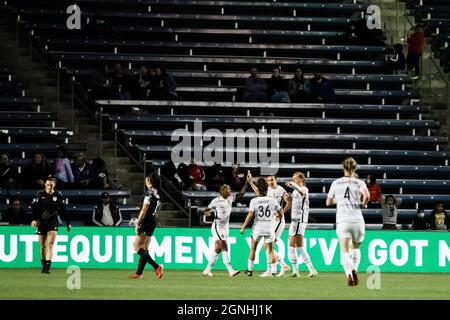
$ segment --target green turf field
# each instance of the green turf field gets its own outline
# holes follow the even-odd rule
[[[67,290],[66,283],[69,276],[64,269],[54,269],[51,274],[42,274],[36,269],[0,269],[0,299],[162,299],[440,299],[450,299],[450,274],[425,274],[381,273],[381,289],[375,289],[369,290],[366,285],[368,274],[360,273],[360,285],[356,287],[347,287],[343,273],[320,273],[319,277],[311,279],[303,272],[301,278],[259,278],[259,272],[255,272],[253,278],[242,274],[230,279],[225,271],[217,271],[214,278],[206,278],[200,275],[200,271],[178,271],[166,270],[162,279],[157,279],[151,270],[145,273],[144,279],[138,280],[127,279],[130,270],[81,270],[81,289]]]

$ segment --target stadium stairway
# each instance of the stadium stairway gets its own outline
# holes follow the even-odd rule
[[[30,55],[30,49],[26,43],[18,43],[14,32],[6,27],[4,23],[8,20],[2,18],[0,24],[0,52],[5,62],[14,66],[18,77],[27,81],[29,85],[28,93],[34,96],[42,97],[45,102],[41,111],[50,112],[56,112],[58,116],[57,126],[73,128],[74,134],[71,140],[73,144],[80,143],[87,144],[87,155],[90,159],[100,156],[107,164],[109,170],[124,187],[130,188],[131,192],[129,203],[139,203],[142,199],[142,169],[130,162],[130,158],[122,152],[118,151],[119,156],[115,157],[114,136],[107,132],[103,134],[102,151],[99,147],[100,130],[99,123],[93,119],[85,109],[75,102],[72,116],[71,107],[71,95],[67,92],[70,88],[62,87],[59,104],[58,105],[56,73],[48,67],[45,63],[34,56]]]

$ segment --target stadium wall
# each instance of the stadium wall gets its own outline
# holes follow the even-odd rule
[[[382,272],[450,272],[450,232],[377,231],[367,231],[365,240],[361,249],[362,257],[360,272],[375,270]],[[114,228],[76,227],[69,233],[61,228],[54,247],[53,267],[64,268],[74,264],[82,268],[131,269],[136,268],[137,256],[133,250],[134,228]],[[204,269],[211,249],[215,245],[209,228],[157,228],[150,246],[150,254],[167,269]],[[28,227],[0,227],[0,268],[40,268],[39,244],[35,229]],[[342,271],[338,241],[333,230],[308,230],[306,235],[307,239],[307,249],[317,270],[322,271]],[[231,261],[235,269],[246,270],[250,239],[250,228],[242,236],[237,229],[231,229],[229,238]],[[265,270],[266,260],[264,253],[260,250],[255,263],[255,270]],[[279,252],[284,253],[287,261],[287,231],[278,246]],[[226,270],[220,258],[214,268],[216,270]],[[302,262],[299,269],[306,272],[306,267]]]

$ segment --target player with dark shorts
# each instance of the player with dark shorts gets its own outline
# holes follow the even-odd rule
[[[51,262],[53,254],[53,247],[57,234],[59,223],[59,217],[63,217],[67,223],[67,230],[70,231],[71,227],[67,212],[66,211],[63,197],[58,191],[54,190],[56,183],[56,179],[50,176],[46,180],[44,189],[38,192],[32,204],[32,227],[37,227],[37,234],[39,235],[42,269],[42,273],[50,273]]]
[[[130,278],[135,279],[143,279],[143,272],[146,265],[148,263],[154,267],[157,278],[161,278],[163,275],[163,266],[156,263],[149,254],[148,248],[150,243],[151,237],[156,227],[156,222],[155,213],[159,204],[159,194],[161,182],[159,175],[153,174],[145,178],[145,183],[148,190],[147,194],[144,199],[143,205],[136,222],[136,236],[134,244],[134,248],[138,255],[140,256],[136,273],[130,275]]]

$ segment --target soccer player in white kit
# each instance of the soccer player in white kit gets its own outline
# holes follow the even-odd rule
[[[357,273],[359,264],[361,259],[360,246],[364,239],[365,233],[365,224],[361,209],[366,207],[367,203],[370,199],[370,195],[365,183],[361,180],[355,178],[355,172],[357,168],[357,162],[352,158],[346,158],[343,163],[344,176],[334,181],[330,188],[326,202],[327,207],[336,204],[336,233],[339,239],[341,251],[341,260],[347,279],[348,286],[356,286],[359,282]],[[350,257],[350,247],[351,243],[353,248],[352,253],[352,260]]]
[[[234,270],[231,265],[228,250],[227,239],[229,232],[229,220],[232,208],[232,203],[235,201],[239,201],[243,196],[248,187],[248,183],[246,183],[240,193],[236,196],[231,194],[231,188],[227,185],[222,185],[219,190],[220,195],[212,200],[208,207],[204,209],[204,214],[209,217],[213,211],[215,215],[214,223],[212,223],[211,230],[213,236],[215,240],[215,249],[212,253],[208,263],[202,275],[209,277],[213,276],[211,271],[213,266],[216,262],[220,253],[222,253],[222,259],[229,273],[230,277],[234,277],[240,273],[240,271]]]
[[[299,277],[298,266],[298,257],[301,256],[309,271],[309,277],[316,277],[318,274],[314,268],[309,255],[304,246],[304,236],[308,221],[309,215],[309,191],[305,184],[305,175],[301,172],[295,172],[291,181],[286,182],[286,185],[294,190],[292,194],[291,221],[289,232],[289,243],[288,254],[293,270],[292,277]]]
[[[282,234],[285,228],[285,220],[284,215],[289,209],[291,205],[291,198],[284,188],[278,185],[276,176],[267,176],[266,179],[268,183],[268,189],[267,196],[271,197],[276,199],[278,203],[282,206],[284,201],[283,215],[283,219],[275,219],[274,228],[276,238],[275,243],[280,241]],[[278,276],[284,276],[285,272],[289,271],[289,267],[280,256],[274,249],[274,254],[277,264],[280,264],[281,270]],[[268,245],[264,243],[264,249],[266,253],[266,259],[267,263],[266,274],[272,274],[269,257]],[[247,181],[250,185],[255,193],[258,194],[257,186],[252,182],[252,176],[250,171],[248,170]],[[262,277],[266,276],[265,274],[261,274]]]
[[[275,218],[282,219],[283,215],[283,211],[279,203],[273,198],[267,196],[268,184],[265,178],[259,177],[256,183],[258,197],[252,199],[249,206],[249,212],[243,224],[240,229],[241,234],[243,234],[245,227],[249,224],[253,217],[255,217],[254,223],[252,229],[252,235],[248,262],[247,275],[252,276],[253,272],[256,248],[261,239],[268,245],[269,257],[269,261],[271,264],[271,268],[270,273],[264,273],[264,276],[276,276],[276,261],[274,255],[275,233],[273,226]]]

